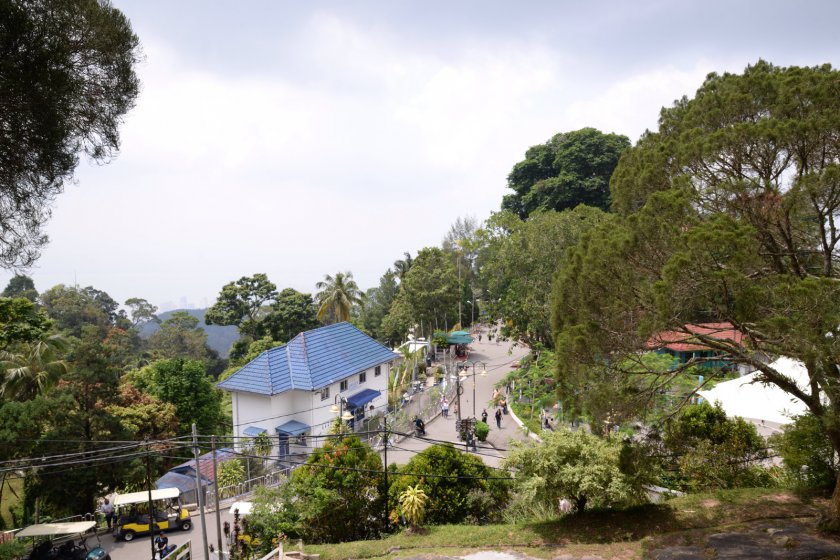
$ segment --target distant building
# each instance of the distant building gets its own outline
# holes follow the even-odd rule
[[[698,340],[697,335],[707,336],[714,339],[729,342],[739,346],[743,344],[743,333],[734,328],[732,324],[727,322],[717,323],[685,324],[685,329],[690,332],[670,331],[661,332],[650,339],[647,344],[648,349],[674,356],[681,365],[695,359],[697,366],[712,369],[725,369],[738,370],[742,376],[754,370],[745,365],[734,364],[724,359],[724,355],[718,350],[711,348]]]
[[[327,434],[336,416],[333,406],[348,411],[353,418],[348,422],[357,429],[369,416],[385,414],[388,402],[388,384],[391,364],[399,356],[349,323],[343,322],[300,333],[285,345],[269,349],[216,386],[232,394],[233,432],[237,442],[261,434],[269,434],[275,440],[274,457],[289,467],[302,459],[294,454],[321,444],[318,437]]]

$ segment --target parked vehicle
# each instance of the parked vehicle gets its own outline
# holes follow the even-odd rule
[[[28,560],[111,560],[110,556],[102,546],[94,529],[96,525],[96,521],[85,521],[83,522],[71,522],[39,524],[28,526],[15,534],[15,538],[32,538],[47,537],[34,546]],[[91,530],[96,537],[96,546],[88,548],[87,537]],[[80,537],[79,542],[75,541],[76,536]]]
[[[138,535],[150,534],[153,528],[149,520],[154,519],[154,532],[168,531],[180,529],[186,531],[192,527],[190,512],[179,504],[180,489],[174,488],[151,490],[152,512],[148,513],[149,495],[148,491],[117,495],[113,502],[118,509],[117,523],[115,536],[126,541],[131,541]]]

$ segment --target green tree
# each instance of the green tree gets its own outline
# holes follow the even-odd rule
[[[412,529],[417,529],[424,517],[428,497],[420,486],[418,485],[413,487],[409,487],[400,494],[399,499],[402,512]]]
[[[581,430],[573,432],[565,429],[544,434],[543,441],[540,445],[521,446],[514,450],[505,461],[505,467],[517,469],[515,493],[523,503],[537,505],[553,510],[559,499],[566,498],[572,502],[576,512],[582,512],[588,507],[610,508],[623,507],[645,502],[647,498],[642,487],[653,480],[653,469],[639,468],[622,461],[622,452],[627,443],[598,437]]]
[[[15,274],[10,280],[0,297],[14,298],[19,297],[25,298],[33,302],[37,301],[38,294],[32,279],[25,275]]]
[[[593,128],[586,128],[556,135],[546,143],[531,147],[526,153],[526,159],[516,164],[508,177],[508,187],[514,190],[514,194],[506,195],[503,200],[502,209],[512,211],[524,219],[536,211],[545,210],[561,211],[574,208],[581,204],[607,210],[610,205],[610,178],[622,153],[631,146],[628,138],[622,135],[603,133]]]
[[[7,349],[12,344],[34,342],[43,338],[53,324],[44,311],[37,308],[33,302],[24,298],[12,298],[0,297],[0,349]]]
[[[161,324],[160,328],[151,335],[148,340],[148,347],[157,357],[169,359],[182,358],[194,360],[207,360],[217,358],[216,353],[207,346],[207,333],[202,329],[198,327],[198,319],[183,311],[179,311],[174,313]]]
[[[666,450],[676,458],[670,462],[678,467],[683,478],[682,485],[687,489],[708,488],[725,488],[760,485],[760,469],[757,465],[767,456],[765,442],[753,425],[740,418],[729,419],[719,404],[713,406],[705,402],[684,409],[675,420],[667,425],[663,442]]]
[[[490,311],[494,316],[504,319],[509,327],[512,336],[532,345],[538,343],[551,349],[554,343],[551,327],[551,307],[550,298],[554,276],[567,251],[576,244],[582,235],[597,225],[610,219],[609,215],[596,208],[581,205],[573,210],[558,212],[549,211],[532,214],[527,221],[522,221],[511,213],[504,211],[492,216],[481,234],[485,244],[481,255],[481,272],[485,279],[487,298],[491,302]]]
[[[413,259],[411,256],[410,252],[404,252],[404,259],[397,259],[394,263],[394,269],[395,273],[400,281],[401,283],[413,264]]]
[[[388,315],[394,300],[399,292],[399,286],[396,275],[389,268],[380,279],[379,286],[368,290],[360,311],[360,320],[362,327],[378,340],[382,342],[390,342],[388,338],[383,331],[383,320]]]
[[[262,548],[270,551],[271,541],[280,530],[293,538],[302,538],[307,542],[343,542],[376,537],[382,528],[382,500],[381,496],[382,476],[382,461],[378,454],[356,436],[349,435],[339,438],[332,438],[308,457],[306,464],[293,471],[290,481],[280,489],[258,492],[249,522],[249,530],[263,542]]]
[[[393,481],[389,490],[389,509],[395,509],[403,492],[410,487],[420,487],[429,498],[424,517],[429,524],[447,524],[468,522],[483,523],[497,520],[508,497],[508,484],[506,480],[496,480],[504,476],[488,468],[479,457],[460,451],[449,443],[432,445],[414,456],[392,477]]]
[[[648,135],[622,157],[611,184],[614,206],[625,218],[591,233],[564,263],[554,294],[554,318],[563,377],[584,364],[617,360],[639,350],[653,334],[667,330],[682,332],[721,354],[727,361],[756,368],[759,381],[775,385],[801,400],[821,422],[835,450],[840,452],[840,372],[836,369],[840,316],[840,288],[836,263],[840,206],[840,154],[833,139],[840,130],[840,74],[829,66],[780,68],[761,60],[741,74],[710,74],[693,99],[684,98],[661,113],[659,131]],[[703,321],[731,322],[743,335],[744,344],[691,333],[685,324]],[[782,354],[802,361],[810,381],[801,388],[761,357]],[[833,499],[833,516],[840,521],[840,483]]]
[[[411,268],[403,280],[398,300],[402,299],[410,309],[415,322],[421,324],[427,332],[431,332],[436,328],[457,322],[457,303],[459,295],[459,287],[457,273],[453,264],[444,251],[439,248],[432,247],[420,250]]]
[[[274,340],[280,342],[287,342],[301,332],[319,327],[320,324],[316,316],[315,306],[311,295],[307,293],[302,293],[290,288],[286,288],[279,293],[270,311],[258,325],[255,332],[258,337],[270,336]]]
[[[54,320],[57,328],[68,335],[80,337],[84,326],[93,325],[99,329],[102,336],[113,326],[129,326],[120,321],[119,306],[108,294],[92,287],[81,288],[75,287],[69,287],[59,284],[41,294],[41,302],[49,317]]]
[[[36,399],[41,406],[44,428],[36,445],[31,451],[33,456],[66,453],[86,453],[101,448],[103,441],[125,440],[130,438],[130,434],[124,431],[119,419],[107,410],[110,405],[120,403],[119,379],[122,371],[122,350],[119,339],[103,338],[95,325],[82,328],[81,336],[69,355],[71,367],[60,383],[47,394]],[[31,473],[27,480],[27,501],[38,497],[57,512],[72,513],[92,511],[96,494],[102,486],[111,487],[124,483],[129,465],[123,462],[109,463],[81,463],[70,470],[63,466],[46,467]]]
[[[160,321],[156,314],[158,308],[143,298],[130,298],[124,303],[129,309],[129,313],[132,326],[136,328],[141,324],[150,322],[159,323]]]
[[[0,263],[3,267],[28,266],[38,258],[40,249],[48,239],[40,230],[50,216],[50,204],[72,177],[81,153],[98,162],[105,162],[115,155],[119,146],[118,125],[133,105],[140,87],[133,68],[140,56],[139,43],[126,17],[104,0],[82,2],[67,0],[15,0],[3,3],[0,13],[0,112],[0,188]]]
[[[243,483],[245,480],[245,468],[241,460],[233,459],[221,463],[218,468],[218,485],[220,492],[222,498],[231,496],[236,494],[235,490],[230,487]]]
[[[129,381],[133,383],[141,390],[145,390],[162,401],[176,406],[179,422],[179,431],[182,435],[190,432],[191,424],[195,423],[199,432],[205,434],[216,433],[222,426],[224,418],[222,410],[222,393],[214,387],[211,379],[206,373],[206,366],[202,361],[179,359],[168,359],[155,362],[134,375]]]
[[[43,335],[40,339],[15,345],[13,350],[0,350],[0,370],[2,377],[0,384],[0,399],[29,400],[53,387],[68,371],[68,365],[62,357],[69,347],[67,340],[60,335]]]
[[[361,291],[353,278],[352,272],[336,273],[335,277],[326,274],[323,281],[316,282],[316,287],[320,290],[316,295],[318,305],[317,318],[327,323],[335,323],[350,320],[352,308],[360,302]]]
[[[269,281],[267,275],[262,272],[249,277],[243,277],[236,281],[226,284],[222,289],[216,302],[207,312],[205,316],[205,324],[228,325],[234,325],[238,327],[241,333],[253,339],[259,337],[259,324],[268,313],[272,305],[277,299],[278,295],[276,285]]]
[[[106,410],[117,418],[125,432],[132,434],[134,439],[164,440],[177,437],[179,426],[177,410],[174,404],[163,402],[159,399],[141,391],[129,383],[123,383],[120,387],[120,397],[119,402],[109,405]]]
[[[830,492],[834,485],[840,467],[840,463],[821,422],[811,414],[804,414],[794,418],[792,423],[784,425],[782,433],[772,435],[769,444],[783,459],[785,468],[791,479],[798,480],[801,486]]]

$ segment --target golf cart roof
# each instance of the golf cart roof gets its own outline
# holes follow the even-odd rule
[[[230,510],[230,514],[233,515],[237,509],[240,515],[247,516],[251,514],[253,507],[253,503],[246,501],[242,501],[240,502],[235,502],[231,505]]]
[[[149,502],[149,491],[137,492],[117,495],[114,500],[115,506],[141,503]],[[173,499],[179,497],[181,491],[177,488],[167,488],[163,489],[151,490],[151,500]]]
[[[19,538],[43,536],[51,536],[71,534],[79,534],[84,533],[95,527],[96,521],[85,521],[83,522],[72,522],[54,523],[38,524],[29,526],[16,533],[15,536]]]

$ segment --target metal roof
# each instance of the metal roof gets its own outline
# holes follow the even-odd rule
[[[276,431],[279,433],[291,436],[296,436],[304,433],[310,429],[310,427],[304,423],[296,420],[291,420],[276,427]]]
[[[349,323],[343,322],[300,333],[285,345],[267,350],[225,380],[217,384],[219,388],[233,392],[248,392],[266,395],[273,395],[292,390],[318,390],[377,365],[393,361],[396,357],[393,352]]]
[[[351,410],[361,407],[381,395],[380,391],[372,389],[365,389],[347,398],[347,402]]]
[[[258,436],[262,434],[267,434],[268,430],[264,428],[255,426],[247,426],[243,431],[244,436],[254,437]]]

